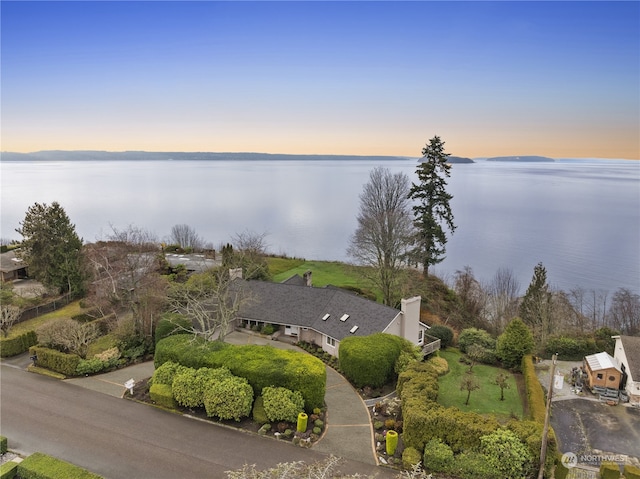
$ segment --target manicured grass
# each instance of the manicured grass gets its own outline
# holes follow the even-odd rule
[[[306,261],[294,267],[274,275],[274,282],[280,282],[290,277],[295,274],[303,275],[308,270],[312,271],[312,281],[314,286],[322,287],[330,284],[336,286],[354,286],[359,287],[361,284],[361,280],[357,274],[356,267],[339,262],[315,261]]]
[[[95,355],[103,352],[116,346],[118,342],[116,337],[111,334],[107,334],[98,338],[89,344],[86,355],[87,359],[93,358]]]
[[[74,301],[64,307],[57,310],[17,324],[13,326],[10,332],[9,337],[23,333],[30,330],[36,331],[37,328],[46,323],[62,319],[70,319],[74,316],[81,314],[84,310],[80,306],[80,301]]]
[[[494,414],[500,419],[507,419],[513,415],[519,418],[523,417],[523,407],[515,379],[511,373],[501,368],[479,364],[474,365],[472,373],[480,384],[480,389],[472,391],[468,407],[464,405],[467,395],[467,390],[460,391],[460,384],[463,377],[467,372],[469,367],[458,360],[463,356],[458,350],[450,349],[446,351],[440,351],[440,356],[446,359],[449,365],[449,372],[439,379],[439,386],[438,403],[448,407],[454,406],[464,411],[471,411],[483,414]],[[508,383],[510,387],[504,390],[504,401],[500,401],[500,389],[495,383],[496,376],[502,372],[509,376]]]
[[[285,272],[302,265],[305,261],[304,259],[290,258],[272,257],[268,257],[267,262],[269,270],[272,275],[279,275]]]

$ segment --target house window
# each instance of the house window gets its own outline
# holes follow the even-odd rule
[[[330,346],[335,347],[335,342],[336,342],[334,338],[327,336],[326,339],[326,343]]]
[[[608,381],[612,381],[611,382],[615,381],[616,378],[613,376],[609,376],[608,379]]]
[[[421,345],[423,344],[424,340],[424,330],[420,329],[418,335],[418,344]]]
[[[603,379],[603,375],[602,373],[598,373],[596,377],[597,377],[598,380],[602,380]]]

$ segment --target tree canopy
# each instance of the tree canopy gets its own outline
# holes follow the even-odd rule
[[[414,248],[412,252],[412,257],[417,264],[422,264],[425,276],[430,266],[440,263],[444,258],[446,250],[447,236],[445,226],[452,234],[455,230],[454,219],[449,202],[454,197],[446,191],[447,179],[450,175],[449,154],[444,152],[444,144],[438,136],[434,136],[422,150],[423,158],[416,171],[419,181],[411,186],[409,197],[417,202],[413,207],[414,219],[414,225],[417,230],[414,239]]]
[[[48,287],[56,288],[60,292],[78,294],[84,292],[85,286],[82,265],[82,241],[77,234],[75,228],[65,211],[59,203],[54,202],[50,205],[37,203],[27,209],[25,217],[16,231],[23,236],[21,255],[28,265],[30,275]]]
[[[496,354],[506,367],[519,370],[523,356],[532,352],[534,346],[533,335],[525,323],[519,318],[514,318],[507,326],[504,332],[498,338],[496,348]]]

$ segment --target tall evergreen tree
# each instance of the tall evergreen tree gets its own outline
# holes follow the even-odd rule
[[[541,352],[548,337],[552,331],[552,293],[547,282],[547,273],[545,268],[542,263],[538,263],[534,268],[534,274],[531,282],[524,296],[519,309],[519,315],[527,326],[532,330],[536,347]]]
[[[446,191],[447,179],[450,175],[449,154],[444,152],[444,144],[438,136],[434,136],[422,151],[423,158],[416,171],[419,180],[418,184],[413,184],[409,193],[409,198],[418,201],[413,207],[414,217],[414,225],[417,229],[412,256],[416,263],[423,266],[424,275],[428,275],[428,267],[440,263],[445,257],[447,237],[444,226],[452,233],[455,231],[454,219],[449,202],[454,197]]]
[[[516,370],[520,370],[523,356],[532,352],[534,345],[533,337],[531,332],[524,322],[520,318],[516,317],[507,325],[504,332],[498,338],[496,346],[496,354],[505,367],[512,368]]]
[[[28,265],[30,275],[47,286],[55,288],[64,293],[80,294],[85,291],[84,276],[82,266],[82,241],[78,236],[64,209],[56,201],[49,205],[36,203],[27,210],[24,221],[20,223],[21,227],[15,230],[23,236],[21,255]]]

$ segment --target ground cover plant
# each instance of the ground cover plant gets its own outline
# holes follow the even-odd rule
[[[498,418],[505,419],[512,417],[523,418],[523,405],[513,375],[507,371],[500,368],[481,364],[475,364],[472,374],[480,384],[480,389],[472,393],[469,405],[464,405],[467,395],[467,391],[460,391],[460,384],[463,377],[468,375],[469,366],[459,360],[464,357],[459,351],[451,349],[447,351],[440,351],[440,356],[447,360],[449,367],[449,372],[439,378],[439,389],[438,402],[446,407],[454,406],[464,411],[470,411],[482,414],[495,414]],[[501,373],[509,376],[510,387],[504,389],[504,401],[500,401],[501,389],[496,383],[496,377]]]

